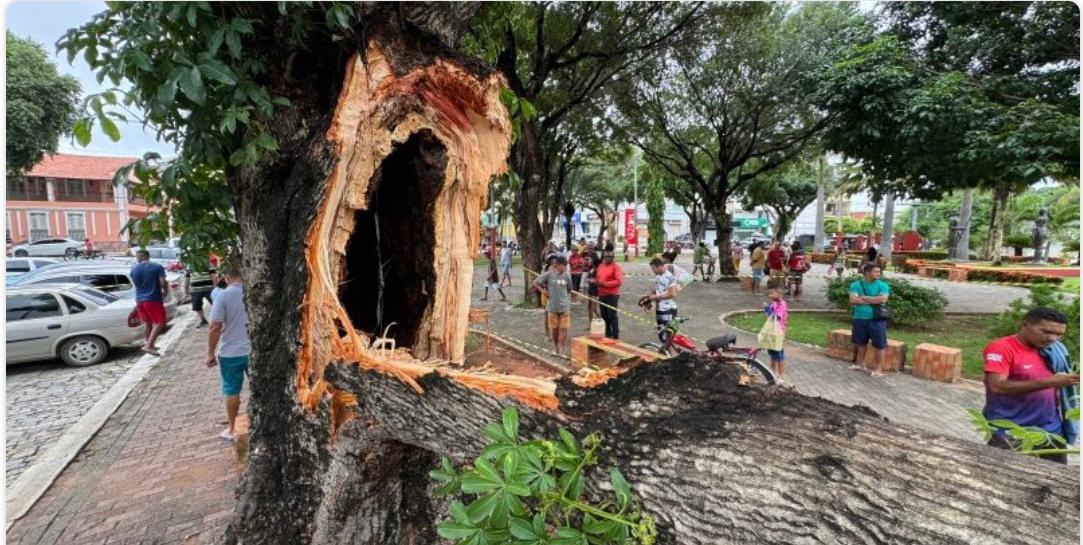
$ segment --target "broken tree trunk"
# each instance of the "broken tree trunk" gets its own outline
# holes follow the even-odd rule
[[[1076,473],[1057,465],[892,424],[870,413],[784,390],[738,386],[738,369],[687,357],[621,371],[589,372],[555,381],[465,370],[453,363],[462,355],[472,270],[488,179],[503,170],[511,130],[499,101],[500,77],[441,45],[441,39],[413,25],[412,14],[390,8],[367,18],[366,44],[358,55],[311,59],[309,74],[293,74],[276,89],[292,99],[271,130],[283,145],[261,165],[230,176],[245,249],[243,267],[253,343],[250,412],[252,432],[248,460],[226,542],[239,544],[436,543],[435,524],[446,515],[447,501],[432,498],[427,472],[443,454],[463,463],[481,451],[483,423],[497,420],[503,406],[518,406],[525,434],[551,436],[560,425],[581,436],[597,430],[604,438],[603,466],[620,466],[647,512],[657,518],[661,543],[1054,543],[1078,539],[1079,482]]]

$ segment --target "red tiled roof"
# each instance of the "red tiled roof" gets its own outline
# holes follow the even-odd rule
[[[115,173],[119,168],[133,162],[137,158],[92,156],[67,154],[56,154],[45,156],[27,175],[31,177],[38,177],[95,180],[112,180]]]

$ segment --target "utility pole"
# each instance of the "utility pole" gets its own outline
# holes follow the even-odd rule
[[[633,227],[638,234],[638,174],[639,152],[639,148],[633,148],[633,216]],[[634,251],[637,258],[639,257],[639,252],[638,235],[637,238]]]

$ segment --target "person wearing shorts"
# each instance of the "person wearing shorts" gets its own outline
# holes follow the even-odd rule
[[[216,273],[214,269],[211,269],[207,272],[202,272],[190,270],[186,271],[186,279],[187,287],[186,291],[190,294],[192,310],[198,315],[200,322],[196,329],[205,327],[209,325],[204,313],[204,300],[211,302],[210,294],[216,283]]]
[[[887,321],[874,319],[873,305],[886,303],[890,294],[890,286],[880,279],[881,271],[876,264],[865,264],[862,269],[863,277],[851,283],[849,290],[849,301],[852,308],[852,342],[856,348],[856,360],[850,368],[856,370],[867,370],[874,376],[880,376],[885,366],[887,342]],[[865,367],[867,345],[871,343],[876,352],[875,367]]]
[[[231,267],[225,275],[227,288],[216,296],[210,314],[210,326],[208,334],[208,354],[205,362],[208,367],[219,366],[221,378],[221,389],[224,396],[228,423],[228,428],[220,433],[219,437],[228,441],[234,441],[236,437],[235,421],[240,408],[240,395],[248,369],[251,345],[247,330],[248,320],[244,301],[243,288],[239,272]]]
[[[169,288],[164,267],[158,264],[149,261],[150,257],[149,252],[143,248],[137,251],[137,262],[131,269],[129,273],[135,288],[135,296],[137,313],[144,326],[144,344],[141,350],[146,353],[156,356],[160,355],[156,346],[155,341],[165,328],[167,319],[164,303],[164,298],[168,293]]]
[[[754,242],[750,251],[750,264],[752,271],[751,293],[758,293],[759,285],[764,275],[764,271],[766,260],[766,254],[763,249],[762,242]]]
[[[571,276],[567,271],[567,258],[557,254],[552,260],[552,264],[549,269],[534,281],[534,286],[547,298],[546,309],[546,319],[547,329],[553,342],[555,352],[559,355],[563,354],[568,332],[570,328],[571,290]]]

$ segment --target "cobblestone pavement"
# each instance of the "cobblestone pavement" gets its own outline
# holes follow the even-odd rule
[[[202,365],[206,337],[191,333],[182,335],[29,512],[7,531],[7,543],[30,544],[50,544],[151,543],[155,544],[212,543],[219,539],[234,506],[233,491],[240,471],[233,446],[216,437],[225,419],[217,372]],[[242,397],[247,400],[247,387]]]
[[[136,347],[129,346],[113,349],[108,358],[100,364],[83,368],[67,367],[60,360],[9,365],[6,369],[6,477],[8,486],[42,453],[93,406],[104,393],[140,359],[142,352]]]
[[[879,378],[848,369],[848,363],[825,357],[820,350],[790,343],[786,346],[788,382],[807,395],[823,397],[847,405],[861,404],[869,407],[891,420],[973,441],[980,439],[970,423],[966,408],[981,408],[984,403],[984,392],[972,382],[951,385],[918,379],[906,374],[889,374]],[[697,281],[681,291],[679,302],[681,315],[690,318],[681,331],[703,340],[727,330],[719,321],[719,315],[729,311],[762,308],[764,296],[753,296],[732,282],[701,283]],[[475,270],[473,305],[493,308],[492,332],[548,348],[543,329],[544,314],[541,310],[517,308],[511,304],[522,299],[522,272],[517,266],[513,273],[514,287],[505,289],[510,303],[481,302],[484,270]],[[944,283],[913,278],[915,284],[932,286],[943,290],[950,301],[948,310],[956,312],[998,312],[1013,300],[1025,296],[1027,291],[1022,288],[984,284]],[[644,318],[645,323],[620,315],[621,340],[635,344],[656,340],[652,317],[635,308],[634,301],[650,287],[649,267],[645,263],[621,262],[627,274],[620,307]],[[804,282],[805,292],[801,302],[791,303],[791,310],[829,308],[825,295],[824,265],[815,265]],[[586,334],[588,330],[585,303],[574,304],[571,337]],[[755,343],[754,335],[739,333],[739,343],[749,347]],[[691,271],[690,257],[682,256],[677,263]]]

